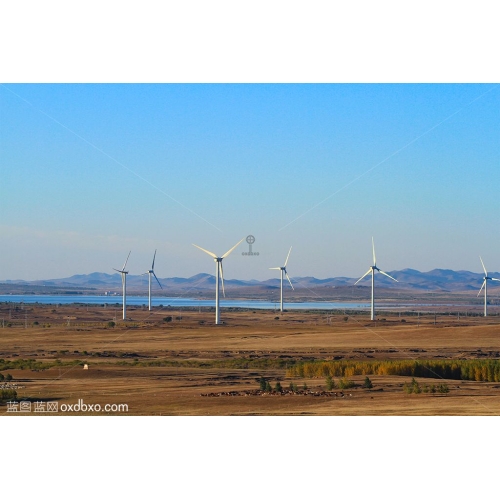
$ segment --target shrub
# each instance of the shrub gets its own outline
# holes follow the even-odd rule
[[[110,321],[107,323],[107,327],[109,328],[113,328],[115,327],[115,323],[114,321]]]
[[[369,389],[373,388],[373,385],[371,381],[368,376],[366,376],[363,383],[363,388]]]
[[[327,391],[330,391],[335,388],[335,384],[333,379],[329,374],[326,379],[326,387]]]
[[[404,382],[406,383],[403,385],[403,390],[409,394],[413,393],[417,394],[422,392],[420,386],[417,381],[413,378],[412,377],[412,381],[409,383]]]
[[[39,325],[39,322],[38,321],[34,321],[33,324],[35,326]]]
[[[449,388],[447,384],[440,384],[438,388],[438,391],[441,393],[447,393],[449,392]]]
[[[303,390],[306,391],[308,388],[307,384],[304,382],[303,386]]]
[[[273,320],[279,320],[280,319],[279,316],[277,316],[273,318],[275,319]]]
[[[9,382],[10,380],[11,382],[13,378],[11,374],[9,373],[5,376],[5,380]]]
[[[13,389],[1,389],[0,392],[0,401],[4,401],[13,400],[17,399],[17,392]]]
[[[412,377],[411,385],[414,393],[416,394],[421,393],[421,389],[420,386],[417,381],[413,378]]]
[[[343,319],[344,321],[348,321],[349,317],[348,316],[344,316]]]
[[[0,382],[4,380],[4,376],[1,372],[0,375]]]
[[[339,388],[342,389],[347,389],[351,388],[355,386],[354,382],[345,377],[339,380]]]
[[[298,391],[298,387],[297,386],[294,382],[290,382],[289,389],[289,390],[293,392],[297,392]]]
[[[167,316],[163,318],[163,321],[168,323],[169,322],[173,321],[172,320],[172,316]]]

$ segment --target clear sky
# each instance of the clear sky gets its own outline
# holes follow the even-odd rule
[[[293,245],[288,269],[291,276],[361,276],[370,264],[372,235],[375,239],[379,267],[387,271],[409,267],[424,271],[438,267],[480,271],[479,254],[493,272],[500,270],[500,237],[498,229],[500,172],[500,88],[493,84],[7,84],[0,86],[1,230],[4,238],[0,279],[45,279],[97,271],[108,272],[121,265],[130,249],[129,269],[133,275],[148,270],[154,250],[158,249],[156,270],[159,277],[190,276],[200,272],[215,272],[211,258],[192,246],[192,242],[220,254],[251,233],[258,257],[241,256],[249,247],[244,241],[225,262],[225,278],[264,279],[275,276],[268,268],[281,265]]]

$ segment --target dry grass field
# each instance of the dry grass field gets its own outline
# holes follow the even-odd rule
[[[301,362],[338,360],[349,361],[500,359],[500,317],[463,317],[440,315],[417,316],[380,313],[376,322],[370,322],[367,313],[347,316],[316,311],[289,311],[280,316],[274,311],[254,310],[222,310],[223,325],[214,326],[214,313],[207,311],[156,309],[150,312],[144,307],[129,307],[129,320],[110,325],[117,311],[98,306],[0,305],[0,346],[1,374],[14,377],[9,386],[17,390],[17,399],[31,402],[31,412],[10,413],[6,401],[0,404],[0,415],[49,415],[47,411],[35,412],[35,403],[58,402],[58,412],[50,415],[283,415],[500,415],[500,382],[416,377],[421,388],[431,384],[447,386],[448,392],[406,393],[403,388],[413,377],[390,375],[370,375],[372,389],[363,388],[364,375],[353,375],[348,379],[356,385],[348,389],[338,389],[339,377],[333,377],[337,388],[327,391],[325,377],[303,378],[287,374],[287,370]],[[60,411],[80,401],[88,405],[101,405],[101,411]],[[262,376],[274,387],[278,381],[285,392],[259,391],[259,383]],[[128,411],[115,408],[104,411],[106,405],[128,405]],[[290,383],[297,388],[289,391]]]

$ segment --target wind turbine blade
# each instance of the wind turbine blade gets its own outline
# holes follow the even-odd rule
[[[198,248],[214,258],[217,258],[217,256],[213,253],[197,245],[194,244],[192,245]]]
[[[226,257],[244,240],[244,238],[241,240],[228,251],[221,257],[224,258]]]
[[[122,273],[123,270],[119,270],[115,268],[112,269],[120,273]]]
[[[154,270],[154,266],[156,253],[157,250],[155,250],[152,264],[152,270]]]
[[[487,271],[483,262],[481,256],[480,257],[481,263],[484,270],[485,275],[487,276]]]
[[[159,285],[162,290],[163,288],[157,277],[155,273],[154,272],[152,273]]]
[[[268,268],[270,269],[275,270],[279,270],[282,268],[280,267],[272,267],[274,268]]]
[[[131,252],[130,250],[124,265],[122,269],[122,271],[126,269],[125,268],[131,253]]]
[[[149,270],[148,272],[142,273],[141,276],[144,275],[145,275],[149,274]]]
[[[500,279],[494,278],[488,278],[491,279],[493,281],[500,281]]]
[[[372,236],[372,243],[373,259],[373,263],[375,267],[376,265],[376,258],[374,244],[374,240]]]
[[[287,256],[284,266],[285,267],[286,267],[291,251],[292,247],[291,246]]]
[[[365,277],[372,272],[372,271],[371,267],[361,278],[357,280],[354,284],[355,285]]]
[[[224,282],[223,273],[222,261],[219,261],[218,263],[220,270],[221,280],[222,286],[222,290],[224,298],[225,298]]]
[[[378,269],[380,273],[384,275],[397,282],[399,281],[388,274],[383,271],[379,269]]]
[[[483,280],[482,286],[481,287],[479,291],[477,296],[479,296],[485,285],[486,281],[487,280]]]
[[[290,279],[287,272],[286,271],[285,269],[285,275],[287,278],[293,290],[294,290],[294,288]]]

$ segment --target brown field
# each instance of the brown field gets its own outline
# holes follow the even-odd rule
[[[0,373],[13,375],[19,400],[34,402],[58,402],[59,407],[83,400],[84,404],[128,404],[128,412],[89,412],[98,415],[377,415],[500,415],[500,383],[456,380],[417,379],[420,384],[447,384],[450,392],[443,394],[406,394],[402,385],[412,377],[370,375],[374,388],[370,390],[361,388],[364,376],[349,377],[358,385],[343,391],[336,389],[325,395],[325,378],[287,378],[286,369],[297,361],[324,360],[500,359],[500,317],[460,317],[441,314],[434,325],[434,315],[416,316],[380,313],[376,322],[370,322],[366,313],[345,318],[343,314],[328,315],[321,311],[287,311],[278,320],[275,311],[222,310],[223,325],[213,326],[214,313],[206,311],[155,309],[152,313],[141,307],[129,307],[128,320],[110,328],[107,323],[114,318],[115,309],[93,306],[72,306],[12,305],[0,305],[0,359],[12,361],[27,359],[56,365],[46,369],[7,369]],[[292,381],[301,389],[306,382],[308,390],[282,394],[260,394],[258,379],[263,376],[274,386],[278,380],[286,390]],[[90,413],[58,411],[57,415],[81,415]],[[5,402],[0,405],[0,415],[9,415]],[[41,416],[49,413],[36,413],[32,411],[22,415]],[[70,364],[76,361],[89,364],[85,371],[81,364]],[[168,316],[173,318],[169,323],[162,319]],[[242,360],[249,365],[241,369]],[[155,363],[167,366],[147,366]]]

